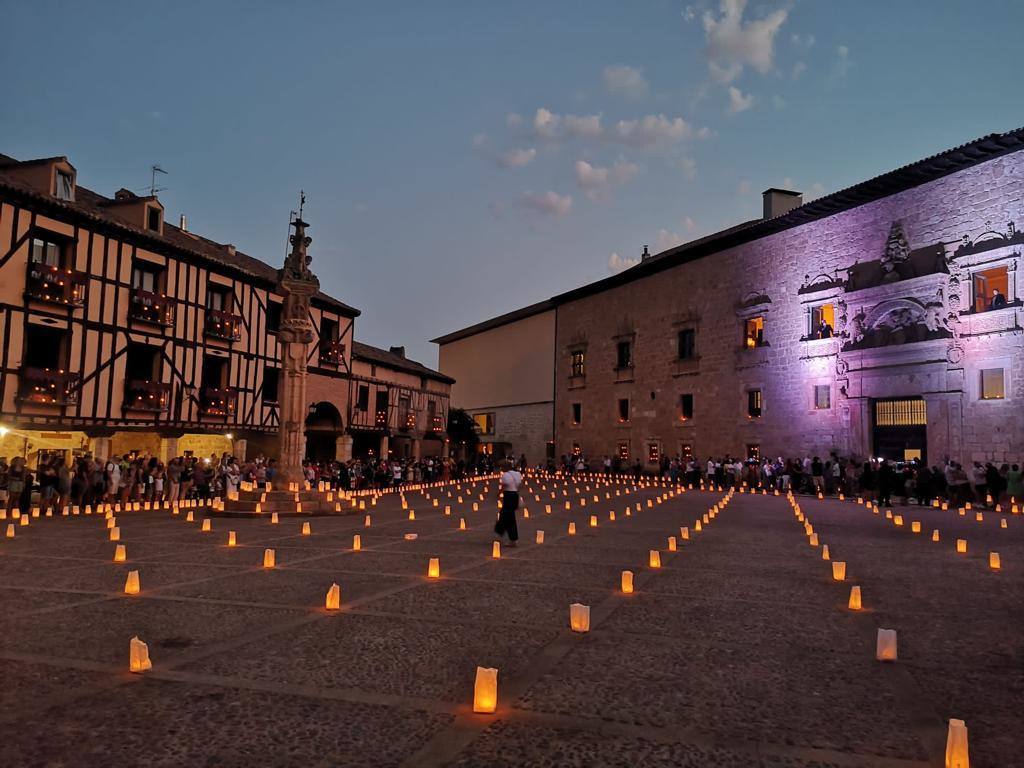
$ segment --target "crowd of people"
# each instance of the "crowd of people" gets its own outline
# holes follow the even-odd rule
[[[1018,463],[975,462],[968,472],[959,462],[947,461],[941,466],[929,466],[917,460],[897,462],[881,458],[859,459],[843,458],[833,453],[826,457],[739,459],[728,455],[703,461],[695,457],[661,457],[659,466],[661,475],[673,481],[696,485],[707,481],[723,487],[737,487],[744,483],[749,487],[809,494],[860,496],[883,504],[908,503],[928,504],[934,499],[942,499],[957,505],[969,503],[981,505],[1024,501],[1024,473]],[[638,459],[631,464],[605,456],[598,464],[579,455],[562,457],[560,469],[566,473],[595,472],[640,476],[644,470]]]
[[[276,461],[260,455],[244,462],[228,453],[206,457],[180,456],[164,462],[153,456],[129,454],[108,459],[89,456],[77,457],[69,464],[61,455],[41,460],[36,470],[31,470],[23,457],[0,457],[0,505],[7,509],[20,508],[62,509],[69,505],[79,506],[132,501],[166,502],[221,497],[238,490],[242,482],[251,482],[261,487],[275,478]],[[346,462],[304,462],[305,479],[314,487],[323,482],[332,489],[353,490],[380,489],[408,484],[461,479],[465,476],[490,473],[494,467],[490,457],[482,456],[469,462],[439,457],[388,459],[357,459]]]

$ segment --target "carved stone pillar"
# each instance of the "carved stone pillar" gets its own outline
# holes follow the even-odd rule
[[[102,459],[109,459],[111,448],[111,437],[94,437],[90,438],[89,449],[94,457]]]
[[[307,365],[308,347],[313,339],[313,328],[309,318],[310,297],[319,290],[319,281],[309,269],[310,258],[306,250],[312,239],[305,235],[306,223],[301,220],[301,213],[292,223],[296,231],[290,238],[292,248],[279,275],[277,289],[285,297],[278,339],[282,352],[282,376],[279,394],[280,422],[280,447],[278,459],[278,478],[280,483],[303,482],[302,463],[305,447],[305,423],[307,416]]]
[[[386,435],[382,435],[380,443],[380,450],[379,454],[380,458],[384,459],[388,459],[389,447],[389,437]]]

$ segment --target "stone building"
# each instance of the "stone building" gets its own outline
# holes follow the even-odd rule
[[[90,452],[103,456],[141,451],[163,457],[187,453],[202,456],[232,450],[237,454],[277,454],[281,353],[278,337],[283,298],[277,290],[278,268],[188,230],[183,216],[178,227],[164,220],[164,209],[157,196],[140,196],[122,188],[110,199],[77,184],[76,170],[65,156],[26,161],[0,156],[0,456],[26,455],[33,469],[38,459],[58,452],[67,458]],[[320,291],[311,296],[309,314],[314,336],[309,352],[307,455],[318,459],[351,457],[353,437],[350,395],[353,372],[354,322],[360,311]],[[434,399],[447,403],[446,384]],[[386,382],[392,369],[384,369],[380,378]]]
[[[1024,129],[979,139],[806,204],[797,192],[766,190],[763,217],[647,258],[629,270],[553,298],[554,437],[558,454],[581,452],[593,459],[608,455],[653,467],[663,454],[710,456],[819,455],[918,457],[934,465],[946,460],[1024,461],[1024,310],[1021,280],[1024,204]],[[470,371],[459,370],[459,386],[472,386]]]
[[[480,436],[480,450],[488,454],[526,456],[532,466],[553,457],[555,304],[546,301],[434,339],[439,346],[439,369],[456,379],[452,389],[452,404],[467,411],[475,419]]]

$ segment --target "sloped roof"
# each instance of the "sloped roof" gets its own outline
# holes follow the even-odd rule
[[[915,162],[807,203],[771,220],[754,219],[656,254],[634,266],[614,275],[555,296],[544,302],[485,321],[434,339],[434,343],[444,344],[527,317],[535,307],[551,308],[649,276],[686,262],[713,255],[722,251],[792,228],[816,221],[913,188],[990,160],[1024,149],[1024,127],[1009,132],[991,134]]]
[[[197,234],[183,230],[165,220],[162,235],[131,224],[110,214],[109,208],[119,202],[76,184],[74,201],[64,201],[43,194],[4,172],[6,168],[47,162],[51,159],[20,161],[0,153],[0,189],[30,200],[39,207],[67,215],[84,217],[88,221],[129,233],[135,238],[151,242],[157,251],[169,248],[178,253],[199,258],[216,265],[233,270],[266,283],[277,284],[277,268],[225,244],[221,244]],[[351,317],[359,316],[360,311],[319,290],[313,297],[314,303]]]
[[[384,366],[392,369],[430,378],[450,384],[455,382],[455,379],[407,358],[389,351],[359,342],[353,341],[352,348],[352,357],[372,364]]]

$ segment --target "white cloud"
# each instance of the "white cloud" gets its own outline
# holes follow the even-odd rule
[[[527,165],[535,159],[537,153],[536,149],[532,148],[512,149],[507,151],[499,155],[496,159],[497,164],[504,168],[517,168]]]
[[[537,109],[533,122],[534,131],[540,136],[550,138],[554,137],[557,131],[560,120],[559,116],[542,107]]]
[[[537,193],[530,191],[525,191],[519,200],[521,206],[534,212],[548,216],[559,217],[567,215],[571,212],[573,200],[571,195],[560,195],[550,190],[544,193]]]
[[[602,134],[601,115],[594,115],[580,116],[568,114],[564,116],[564,124],[566,133],[573,136],[588,138],[597,138]]]
[[[810,48],[814,46],[816,42],[815,35],[810,33],[803,35],[797,33],[793,33],[790,38],[793,44],[796,46],[804,48]]]
[[[683,218],[682,223],[688,234],[693,234],[697,229],[697,224],[691,217],[687,216]]]
[[[807,193],[804,197],[807,201],[819,198],[825,195],[826,191],[824,185],[817,181],[812,184]]]
[[[728,90],[729,100],[728,113],[735,114],[748,110],[753,104],[754,96],[751,94],[744,95],[740,89],[734,86],[729,86]]]
[[[684,8],[684,10],[682,14],[685,21],[690,22],[696,18],[697,14],[697,8],[691,5],[689,5]]]
[[[627,65],[611,65],[604,68],[603,73],[603,79],[606,87],[610,92],[623,95],[632,98],[641,98],[647,95],[649,87],[641,69]]]
[[[845,77],[848,73],[853,64],[850,58],[850,49],[845,45],[841,45],[837,47],[837,60],[833,70],[833,78],[837,79]]]
[[[693,158],[686,156],[682,156],[672,160],[672,165],[682,172],[686,179],[692,179],[696,177],[697,173],[696,163]]]
[[[748,180],[741,180],[738,184],[737,190],[739,195],[747,195],[751,193],[752,189],[752,183]]]
[[[686,240],[678,233],[664,229],[660,229],[656,237],[653,253],[658,254],[682,244]]]
[[[663,144],[669,144],[692,138],[696,135],[693,127],[680,117],[670,119],[663,114],[646,116],[635,120],[621,120],[615,124],[609,136],[611,140],[638,147],[647,147]]]
[[[744,21],[743,17],[747,0],[720,0],[721,17],[717,17],[710,11],[703,13],[703,23],[707,44],[706,54],[710,73],[715,80],[725,83],[731,82],[739,76],[745,66],[750,66],[762,74],[769,72],[773,67],[775,37],[788,15],[788,8],[777,9],[763,18]]]
[[[610,256],[608,263],[608,268],[610,272],[617,273],[634,266],[640,262],[640,258],[622,258],[617,252],[613,252]]]
[[[577,185],[593,200],[606,199],[612,186],[624,184],[633,179],[639,171],[639,165],[623,160],[618,161],[610,167],[595,166],[583,160],[578,160],[574,166]]]

